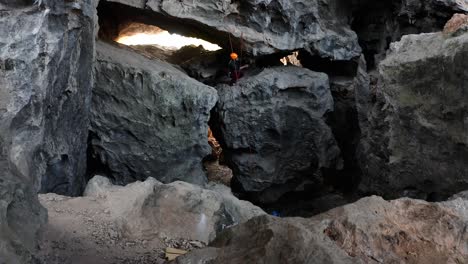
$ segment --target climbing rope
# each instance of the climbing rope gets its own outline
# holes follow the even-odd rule
[[[240,56],[239,63],[240,67],[242,66],[243,50],[243,32],[241,32],[240,47]]]

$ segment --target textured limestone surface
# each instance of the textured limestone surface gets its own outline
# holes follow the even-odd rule
[[[215,109],[216,114],[213,128],[225,151],[226,159],[233,170],[234,180],[242,190],[257,193],[259,199],[265,202],[274,201],[285,192],[290,191],[304,181],[310,181],[319,184],[322,180],[319,168],[333,168],[341,166],[340,153],[330,128],[325,122],[327,113],[333,110],[333,102],[326,74],[313,72],[306,69],[292,66],[284,67],[267,68],[256,74],[244,77],[234,86],[222,85],[218,87],[219,101]]]
[[[33,263],[31,255],[36,249],[36,239],[38,231],[45,222],[47,217],[45,211],[38,202],[36,191],[51,191],[77,196],[84,188],[84,179],[86,167],[86,139],[88,132],[88,113],[90,105],[92,78],[92,63],[94,56],[94,31],[95,5],[94,1],[68,2],[43,2],[41,6],[33,5],[33,1],[0,1],[0,181],[0,263],[16,264]]]
[[[350,28],[343,13],[343,5],[340,1],[330,0],[326,1],[280,0],[216,1],[212,0],[192,1],[154,0],[147,1],[120,0],[111,1],[142,9],[147,9],[164,16],[163,19],[170,19],[178,23],[183,23],[193,28],[207,39],[227,47],[229,43],[226,37],[228,33],[232,34],[236,47],[238,47],[242,35],[245,50],[255,55],[271,54],[280,51],[290,51],[298,49],[305,49],[320,56],[338,60],[345,60],[359,56],[361,50],[358,44],[356,35]]]
[[[465,163],[468,159],[467,136],[468,114],[467,107],[468,73],[466,69],[468,65],[468,33],[462,33],[455,36],[448,36],[442,33],[432,33],[404,36],[401,41],[392,44],[387,58],[379,65],[379,80],[375,87],[375,95],[374,102],[368,104],[367,120],[360,124],[364,134],[361,150],[364,174],[361,186],[361,190],[376,192],[390,197],[409,196],[437,200],[451,195],[468,187],[468,169]]]
[[[97,60],[95,64],[95,86],[93,90],[93,96],[91,128],[91,141],[93,158],[106,168],[109,175],[116,183],[123,184],[138,180],[143,180],[150,176],[154,177],[163,182],[169,182],[179,180],[200,184],[207,180],[202,167],[202,159],[211,153],[207,138],[209,115],[217,100],[216,90],[196,81],[166,62],[146,58],[127,48],[99,42],[97,46]]]
[[[372,70],[381,61],[385,58],[388,49],[391,42],[399,41],[403,35],[434,32],[441,31],[446,21],[455,13],[459,13],[468,12],[468,0],[405,0],[399,1],[385,0],[381,1],[365,0],[353,0],[353,18],[352,25],[359,37],[361,47],[366,58],[367,64]]]
[[[206,248],[194,251],[187,255],[178,258],[173,263],[273,263],[283,264],[288,263],[411,263],[425,264],[448,263],[466,263],[468,259],[468,232],[466,226],[468,219],[468,201],[460,198],[448,202],[433,203],[405,198],[388,202],[379,197],[371,196],[360,200],[355,203],[340,207],[308,219],[302,218],[279,218],[267,215],[256,217],[243,224],[224,231]]]
[[[77,195],[84,189],[86,166],[86,141],[88,133],[89,115],[92,81],[92,64],[94,56],[94,23],[95,3],[89,0],[78,3],[69,2],[57,3],[45,3],[40,7],[22,2],[2,4],[2,15],[0,21],[0,134],[8,140],[9,159],[19,171],[25,177],[41,192],[54,192],[71,195]]]

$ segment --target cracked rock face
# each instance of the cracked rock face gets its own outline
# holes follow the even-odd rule
[[[235,1],[216,1],[210,0],[194,1],[151,0],[147,1],[117,0],[110,0],[116,2],[143,9],[148,9],[174,20],[200,29],[200,33],[206,35],[206,39],[216,42],[226,47],[230,46],[226,37],[228,33],[232,34],[236,47],[240,45],[240,40],[242,35],[245,50],[254,55],[263,55],[270,54],[280,51],[290,51],[300,49],[305,49],[318,56],[339,60],[347,60],[359,56],[361,50],[358,44],[356,34],[350,29],[344,16],[340,13],[340,1],[330,0],[326,1],[280,0],[267,1],[261,0]]]
[[[353,0],[353,11],[352,28],[355,30],[359,37],[360,44],[363,50],[369,69],[374,69],[384,58],[391,42],[399,41],[403,35],[436,32],[442,30],[445,23],[454,13],[461,12],[468,12],[468,0],[405,0],[399,1],[385,0],[381,1],[363,0]]]
[[[97,60],[95,66],[95,86],[93,92],[91,135],[92,154],[99,163],[107,168],[109,175],[115,183],[122,184],[145,179],[151,175],[164,183],[181,180],[202,185],[206,180],[202,165],[202,159],[211,153],[207,138],[209,113],[218,99],[215,89],[198,82],[167,63],[157,60],[150,60],[128,49],[98,42],[97,49]]]
[[[466,69],[468,65],[468,33],[464,32],[453,36],[437,33],[404,36],[401,41],[392,44],[389,55],[381,64],[379,70],[380,77],[376,89],[376,101],[371,104],[367,115],[369,121],[361,124],[366,135],[362,143],[362,157],[364,173],[361,189],[374,192],[391,197],[410,196],[425,199],[440,199],[462,190],[468,188],[468,170],[466,163],[468,156],[468,140],[467,135],[468,116],[467,105],[468,73]]]
[[[0,102],[0,262],[16,264],[30,263],[34,261],[30,254],[37,250],[36,243],[37,232],[46,220],[47,214],[37,200],[37,191],[47,192],[51,191],[71,195],[78,195],[84,187],[84,176],[86,168],[86,142],[92,80],[92,63],[94,56],[94,19],[96,6],[90,1],[82,1],[79,6],[72,3],[48,3],[44,1],[41,6],[33,5],[33,1],[0,1]]]
[[[388,202],[379,197],[373,196],[308,219],[302,218],[277,218],[268,215],[256,217],[243,224],[229,229],[220,234],[207,248],[197,250],[176,259],[173,263],[270,263],[274,264],[303,263],[410,263],[468,263],[468,232],[466,228],[468,200],[458,199],[442,203],[429,203],[421,200],[403,199]]]
[[[234,180],[243,191],[256,193],[260,201],[267,202],[274,201],[286,192],[292,190],[303,181],[311,181],[318,185],[322,180],[319,168],[333,168],[340,165],[339,151],[331,130],[325,122],[325,116],[328,112],[333,110],[333,100],[329,87],[327,75],[296,67],[278,67],[266,69],[254,76],[247,76],[234,86],[223,85],[218,88],[219,99],[214,120],[217,137],[221,142],[225,151],[226,159],[234,173]]]
[[[92,63],[94,56],[94,22],[95,6],[93,1],[85,1],[78,5],[67,3],[43,4],[40,8],[34,5],[25,3],[7,4],[0,5],[3,9],[0,24],[0,135],[8,139],[9,158],[23,176],[29,179],[40,192],[54,192],[70,195],[77,195],[84,189],[86,166],[86,143],[92,81]]]

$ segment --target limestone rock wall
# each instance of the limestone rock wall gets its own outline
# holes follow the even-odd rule
[[[374,89],[374,102],[370,104],[367,114],[368,119],[360,124],[365,134],[362,144],[362,166],[365,171],[361,188],[366,191],[371,191],[392,197],[411,196],[426,199],[440,199],[467,188],[468,182],[466,162],[468,158],[467,139],[467,84],[468,74],[466,70],[468,63],[468,33],[461,33],[455,36],[439,33],[404,36],[401,41],[392,44],[389,55],[379,66],[379,80]]]
[[[359,42],[365,56],[369,69],[373,69],[385,58],[387,50],[391,42],[399,41],[403,35],[424,33],[441,31],[446,21],[456,12],[468,12],[468,0],[408,0],[396,1],[388,0],[379,1],[365,0],[352,0],[352,17],[351,23],[352,29],[359,35]]]
[[[31,253],[36,250],[36,238],[38,231],[46,220],[46,213],[37,200],[37,191],[77,195],[84,189],[86,164],[86,143],[92,81],[92,62],[94,58],[94,33],[95,5],[94,1],[68,2],[49,2],[43,1],[42,5],[33,5],[33,1],[0,1],[0,187],[0,263],[33,263]]]
[[[111,1],[142,9],[150,10],[157,14],[163,15],[160,20],[171,19],[175,24],[180,23],[197,30],[192,31],[227,48],[229,44],[227,37],[228,32],[232,35],[236,47],[240,47],[240,39],[243,35],[245,51],[257,55],[264,55],[282,51],[290,51],[298,49],[305,49],[322,57],[340,60],[345,60],[359,56],[361,50],[358,44],[356,34],[352,31],[347,23],[346,16],[342,16],[342,2],[333,0],[323,1],[284,0],[264,1],[253,0],[243,1],[224,1],[220,2],[209,0],[198,1],[194,2],[190,1],[154,0],[147,1],[113,0]]]
[[[79,3],[70,2],[46,4],[42,6],[6,4],[1,18],[0,81],[0,135],[7,139],[9,159],[19,171],[25,177],[41,192],[54,192],[71,195],[78,195],[84,189],[86,166],[86,142],[92,83],[92,63],[94,56],[94,24],[95,4],[92,0]]]

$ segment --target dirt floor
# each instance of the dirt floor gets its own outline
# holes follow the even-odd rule
[[[116,225],[115,219],[111,219],[109,211],[98,199],[91,197],[70,198],[53,194],[41,194],[39,197],[41,204],[47,208],[49,216],[49,221],[40,241],[39,252],[37,258],[45,264],[154,264],[166,263],[164,252],[167,247],[189,250],[204,246],[200,242],[181,239],[176,240],[167,238],[147,240],[143,239],[126,239],[123,230]]]
[[[127,239],[121,227],[117,226],[118,221],[113,219],[105,204],[97,198],[87,197],[71,198],[53,194],[40,194],[39,198],[41,203],[48,211],[49,220],[40,242],[38,259],[45,264],[150,264],[166,263],[164,250],[168,247],[189,250],[203,246],[200,242],[181,239],[160,238],[156,239]],[[209,181],[215,182],[230,186],[232,171],[226,166],[220,165],[218,160],[221,152],[219,144],[210,132],[212,145],[215,159],[204,163]]]
[[[118,220],[113,219],[104,201],[94,197],[82,197],[74,198],[51,194],[40,194],[39,198],[41,203],[48,211],[48,223],[41,237],[39,251],[37,258],[44,264],[152,264],[168,263],[165,259],[165,248],[170,247],[185,250],[190,250],[205,246],[199,242],[180,239],[161,238],[143,239],[127,239],[124,230],[118,226]],[[205,163],[209,180],[229,186],[232,176],[232,172],[228,167],[220,165],[218,161],[209,161]]]

